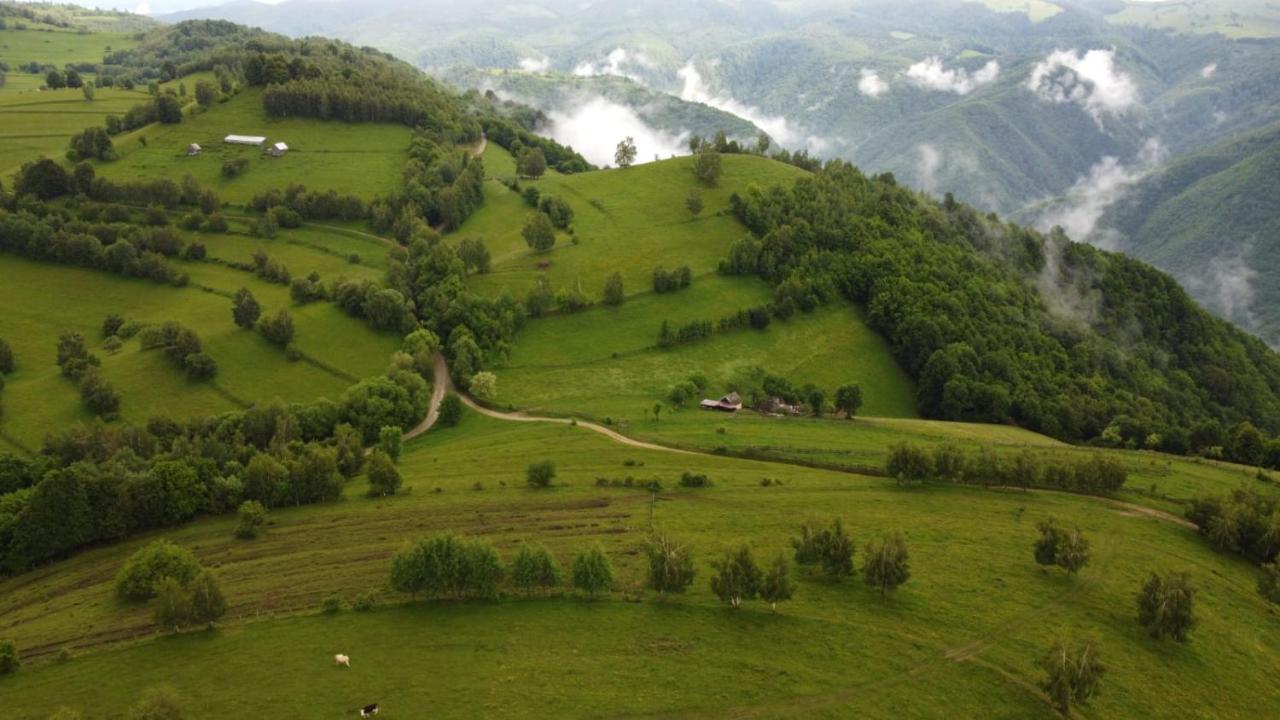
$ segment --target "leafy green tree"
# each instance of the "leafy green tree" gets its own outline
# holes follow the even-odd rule
[[[522,236],[530,248],[536,252],[547,252],[554,247],[556,240],[554,227],[546,214],[539,212],[531,215],[528,219],[522,231]]]
[[[52,69],[47,72],[45,82],[46,86],[52,90],[61,89],[66,87],[66,76],[61,72],[55,69]]]
[[[697,217],[704,210],[704,205],[701,190],[694,188],[689,191],[686,199],[685,206],[692,216]]]
[[[49,200],[66,194],[72,190],[72,178],[60,163],[48,158],[42,158],[35,161],[24,163],[15,180],[14,189],[17,196],[33,195],[41,200]]]
[[[561,582],[561,570],[553,555],[544,546],[531,546],[527,543],[522,543],[511,563],[510,576],[514,584],[528,594],[539,588],[545,589],[557,587]]]
[[[82,85],[82,94],[86,101],[90,102],[94,101],[96,93],[95,86],[92,82],[87,82]]]
[[[822,416],[826,402],[826,397],[824,392],[818,389],[814,389],[809,392],[807,400],[814,416],[818,417]]]
[[[447,394],[443,399],[440,406],[437,423],[442,427],[454,427],[460,422],[463,410],[463,404],[456,394]]]
[[[1170,637],[1180,642],[1188,642],[1190,631],[1195,624],[1194,605],[1196,590],[1187,572],[1170,572],[1162,574],[1153,571],[1137,596],[1139,622],[1155,640]]]
[[[694,155],[693,171],[698,180],[705,184],[715,186],[722,174],[721,154],[717,151],[706,146]]]
[[[790,567],[785,555],[778,555],[765,573],[760,585],[759,593],[761,598],[770,604],[772,610],[776,612],[777,604],[790,599],[794,593],[790,578]]]
[[[472,395],[477,399],[483,402],[493,402],[497,396],[497,377],[494,373],[486,371],[481,371],[472,376],[469,385],[469,389]]]
[[[681,593],[692,583],[695,574],[691,553],[688,546],[676,540],[666,533],[658,533],[649,539],[645,547],[648,564],[647,587],[664,595],[668,593]]]
[[[614,157],[615,163],[619,168],[628,168],[635,162],[637,155],[637,149],[633,138],[629,136],[618,143],[616,148]]]
[[[792,539],[791,543],[795,551],[794,557],[797,565],[820,565],[825,573],[833,579],[838,579],[852,575],[854,548],[852,541],[844,531],[842,521],[838,519],[833,519],[829,528],[821,528],[816,523],[808,522],[802,526],[800,536]]]
[[[547,163],[544,151],[540,148],[530,146],[522,149],[519,153],[517,159],[517,168],[520,176],[530,178],[538,178],[545,174],[547,167]]]
[[[236,325],[243,329],[253,329],[262,313],[261,307],[251,291],[246,288],[241,288],[236,294],[233,300],[233,318]]]
[[[114,585],[115,593],[120,599],[130,601],[141,601],[155,596],[162,581],[172,579],[180,585],[186,585],[200,572],[201,567],[189,550],[162,539],[154,542],[133,554],[117,574]]]
[[[462,259],[467,270],[482,274],[489,273],[491,264],[491,255],[483,241],[475,238],[465,238],[459,244],[457,250],[458,256]]]
[[[606,281],[603,293],[603,301],[605,305],[614,306],[620,306],[625,301],[625,296],[622,276],[620,272],[614,272]]]
[[[1047,675],[1040,685],[1054,704],[1065,716],[1069,716],[1072,704],[1085,704],[1098,693],[1100,682],[1106,670],[1100,659],[1096,641],[1091,638],[1075,642],[1060,640],[1055,643],[1040,661],[1040,665]]]
[[[155,102],[156,117],[161,123],[168,124],[177,124],[182,122],[183,117],[181,100],[173,94],[166,92],[156,97]]]
[[[10,641],[4,641],[0,643],[0,676],[11,674],[15,672],[19,669],[21,664],[18,652],[15,644]]]
[[[391,458],[380,448],[371,452],[365,464],[365,470],[369,484],[369,489],[368,493],[370,497],[382,497],[396,494],[402,483],[402,477]]]
[[[257,537],[261,529],[265,524],[267,516],[267,510],[260,502],[253,500],[246,500],[239,505],[237,512],[238,522],[235,535],[239,539],[252,539]]]
[[[295,328],[292,319],[287,310],[281,309],[275,313],[266,316],[259,320],[258,327],[260,333],[274,344],[283,347],[288,346],[293,340],[295,333]]]
[[[716,572],[710,579],[711,590],[722,600],[735,609],[740,608],[742,602],[754,598],[759,592],[762,579],[762,574],[751,553],[749,546],[744,545],[735,551],[726,551],[721,559],[712,563]]]
[[[487,541],[475,540],[466,544],[465,549],[464,572],[465,578],[463,583],[467,593],[473,596],[488,599],[496,599],[503,574],[503,569],[496,551]]]
[[[887,591],[895,589],[910,578],[908,555],[905,539],[900,533],[893,533],[878,541],[869,542],[865,548],[866,562],[864,569],[864,579],[867,584],[879,590],[883,597]]]
[[[1265,454],[1265,440],[1260,432],[1252,423],[1245,421],[1234,427],[1230,434],[1228,451],[1231,459],[1244,464],[1257,466],[1262,464]]]
[[[911,443],[902,442],[892,445],[886,463],[886,473],[900,484],[922,482],[931,479],[934,473],[932,458],[926,450]]]
[[[392,426],[388,425],[381,428],[379,432],[379,449],[388,457],[393,461],[398,462],[402,452],[403,436],[403,432],[399,426]]]
[[[532,463],[528,465],[526,475],[527,483],[530,487],[539,488],[549,487],[556,476],[556,468],[554,462],[548,460]]]
[[[183,363],[188,379],[199,381],[211,379],[216,376],[218,367],[216,361],[210,356],[204,353],[192,353],[185,356]]]
[[[1088,562],[1090,557],[1088,541],[1079,529],[1073,529],[1062,534],[1061,539],[1056,555],[1056,561],[1058,565],[1067,571],[1068,575],[1072,576],[1085,566]]]
[[[205,80],[199,80],[195,86],[195,97],[198,104],[202,107],[208,108],[216,102],[218,97],[218,89],[212,82]]]
[[[611,563],[601,547],[597,544],[575,556],[571,570],[572,583],[575,588],[586,593],[593,598],[599,594],[611,590],[614,583],[614,573]]]
[[[153,609],[153,619],[158,626],[177,632],[181,627],[190,623],[192,618],[192,595],[186,586],[173,577],[164,577],[156,584],[156,602]]]
[[[1034,544],[1034,558],[1039,565],[1057,565],[1057,556],[1062,540],[1063,530],[1058,525],[1056,520],[1051,517],[1038,523],[1037,526],[1040,536]]]
[[[538,206],[541,211],[546,214],[556,228],[563,229],[568,229],[573,220],[574,214],[571,206],[561,198],[554,196],[542,194]]]
[[[192,582],[189,587],[190,597],[190,622],[194,624],[204,624],[211,627],[221,618],[225,615],[227,608],[225,600],[216,577],[212,572],[206,569],[202,571]]]
[[[845,413],[847,419],[853,419],[863,403],[863,395],[861,387],[856,384],[847,384],[839,387],[835,393],[835,406],[837,410]]]
[[[106,420],[114,419],[118,414],[120,402],[120,398],[118,393],[111,384],[106,381],[96,369],[89,369],[82,374],[79,384],[79,388],[84,406],[93,414]]]

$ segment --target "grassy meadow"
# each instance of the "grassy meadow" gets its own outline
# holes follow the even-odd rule
[[[165,534],[217,569],[232,608],[220,630],[156,638],[145,607],[119,605],[110,592],[110,580],[126,556],[155,536],[83,552],[66,562],[0,583],[0,632],[31,654],[31,665],[0,682],[11,718],[43,718],[60,704],[115,716],[149,686],[167,682],[201,718],[241,717],[246,713],[322,718],[349,716],[364,703],[379,702],[386,718],[416,718],[425,706],[438,717],[653,716],[710,717],[1056,717],[1037,690],[1037,658],[1057,635],[1095,634],[1108,669],[1102,690],[1083,717],[1252,717],[1275,697],[1269,678],[1280,670],[1280,630],[1253,588],[1253,571],[1245,562],[1219,554],[1183,525],[1130,513],[1105,499],[936,485],[904,489],[877,478],[752,461],[636,450],[575,427],[506,423],[468,414],[457,428],[435,431],[410,445],[402,462],[409,494],[373,501],[356,482],[342,503],[276,512],[258,541],[234,541],[232,519],[208,519]],[[404,540],[445,529],[487,539],[508,559],[522,539],[541,541],[566,565],[575,551],[598,541],[611,557],[619,578],[616,593],[594,602],[574,596],[408,604],[384,588],[389,555]],[[763,562],[782,552],[803,519],[841,517],[858,545],[889,530],[906,533],[913,576],[900,590],[883,599],[855,577],[836,583],[796,571],[796,597],[774,613],[757,601],[736,612],[718,603],[706,585],[719,552],[746,542]],[[687,594],[662,600],[641,592],[644,564],[639,549],[649,531],[650,496],[642,490],[595,487],[595,478],[661,478],[666,486],[653,508],[654,524],[690,543],[699,575]],[[1152,568],[1190,570],[1197,584],[1199,624],[1187,646],[1148,639],[1134,621],[1134,594]],[[1031,551],[1035,523],[1049,515],[1082,528],[1092,541],[1093,561],[1074,579],[1034,564]],[[380,601],[373,612],[317,615],[319,599],[334,594],[349,599],[372,589]],[[557,462],[560,477],[550,491],[523,487],[524,465],[543,457]],[[704,490],[675,490],[673,480],[684,470],[706,472],[716,484]],[[350,671],[331,666],[337,651],[352,656]],[[70,661],[50,662],[61,647],[72,649]],[[762,487],[762,476],[783,483]]]
[[[121,417],[126,422],[143,422],[158,413],[180,418],[213,414],[276,398],[291,401],[338,397],[353,380],[381,373],[400,341],[394,334],[375,332],[327,302],[294,307],[284,286],[267,284],[247,273],[210,263],[181,263],[191,275],[193,286],[179,289],[93,271],[40,263],[0,254],[0,304],[8,309],[0,318],[0,335],[12,344],[19,368],[4,388],[4,416],[0,421],[0,439],[34,451],[49,431],[92,418],[82,406],[76,385],[59,374],[55,352],[58,335],[65,331],[81,331],[102,363],[102,374],[121,394]],[[102,349],[101,321],[111,311],[144,324],[158,324],[172,319],[197,331],[206,351],[219,363],[218,376],[211,382],[192,382],[159,351],[142,351],[136,337],[113,356]],[[232,323],[230,295],[241,287],[251,288],[266,312],[287,307],[297,326],[295,344],[306,356],[320,360],[325,367],[307,361],[289,362],[283,351],[256,333],[239,329]]]
[[[45,156],[61,160],[64,156],[71,136],[89,127],[102,125],[109,114],[122,116],[132,107],[148,98],[146,91],[103,88],[95,91],[95,100],[85,100],[81,89],[65,89],[50,91],[18,90],[11,87],[0,93],[0,175],[9,185],[9,178],[23,163]],[[9,82],[15,81],[11,74]]]
[[[243,205],[259,192],[299,182],[314,190],[339,189],[368,199],[397,187],[403,171],[411,130],[399,124],[351,124],[299,118],[268,118],[261,107],[261,89],[249,88],[206,110],[195,109],[181,124],[152,126],[144,130],[145,147],[131,137],[118,144],[119,160],[97,164],[100,175],[123,180],[144,179],[160,175],[177,178],[190,174],[202,184],[217,191],[224,202]],[[266,156],[261,148],[223,144],[223,138],[231,134],[267,136],[269,144],[285,141],[292,149],[281,158]],[[224,162],[243,157],[251,162],[247,170],[233,178],[224,178],[221,171]],[[204,149],[200,155],[188,158],[186,149],[194,142]],[[195,83],[185,78],[190,92]]]

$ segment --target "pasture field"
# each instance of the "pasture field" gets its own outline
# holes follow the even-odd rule
[[[61,69],[67,64],[86,63],[101,64],[107,52],[132,48],[138,44],[131,34],[100,32],[85,33],[47,26],[40,26],[26,21],[31,27],[25,30],[14,29],[14,20],[10,17],[8,29],[0,30],[0,58],[14,68],[31,62],[56,66]]]
[[[193,286],[179,289],[92,271],[0,255],[0,304],[8,309],[0,319],[0,333],[14,348],[19,371],[8,378],[3,400],[5,411],[0,427],[4,437],[35,450],[47,432],[91,417],[82,407],[76,385],[59,374],[55,351],[58,334],[70,330],[83,333],[102,362],[103,376],[120,391],[122,420],[138,423],[160,413],[179,418],[207,415],[277,398],[292,402],[326,397],[336,400],[353,380],[381,373],[401,340],[392,333],[377,333],[328,302],[293,307],[285,287],[262,282],[250,274],[209,263],[182,263],[182,269],[191,273]],[[197,331],[206,352],[219,363],[218,376],[211,382],[193,383],[159,351],[142,351],[136,338],[113,356],[102,350],[101,322],[111,311],[148,325],[174,320]],[[324,366],[307,361],[288,362],[283,351],[256,333],[238,329],[232,322],[229,296],[242,286],[252,289],[266,313],[288,307],[297,328],[295,344],[306,356],[320,361]]]
[[[283,230],[273,239],[252,236],[243,231],[224,234],[192,233],[188,236],[205,245],[210,258],[240,263],[252,262],[253,256],[259,249],[284,264],[295,277],[304,277],[313,272],[319,273],[326,283],[335,278],[380,280],[387,267],[389,246],[375,239],[349,234],[340,229],[304,225],[300,228]],[[234,226],[238,224],[233,218],[229,220]],[[359,262],[352,262],[352,256],[357,258]]]
[[[747,232],[727,211],[730,194],[744,190],[752,183],[763,185],[788,182],[804,173],[796,168],[752,155],[724,155],[722,176],[715,187],[704,187],[693,177],[691,158],[685,157],[631,167],[565,176],[552,171],[537,181],[520,181],[568,201],[575,214],[573,225],[576,240],[561,232],[556,247],[548,253],[533,253],[520,233],[531,210],[518,195],[497,182],[486,183],[486,202],[453,235],[458,238],[472,237],[484,240],[493,257],[493,272],[473,279],[475,289],[496,296],[505,291],[522,298],[542,274],[558,289],[580,283],[590,296],[596,298],[608,275],[621,272],[628,294],[650,288],[653,268],[659,264],[671,269],[687,264],[697,277],[714,271],[732,243]],[[509,153],[490,142],[484,154],[487,176],[499,177],[513,169]],[[701,188],[704,210],[695,219],[684,206],[690,189]],[[550,263],[545,270],[538,269],[539,263]]]
[[[593,418],[640,419],[659,401],[666,402],[672,388],[699,372],[708,379],[707,396],[718,397],[728,391],[732,379],[757,367],[790,380],[795,387],[811,382],[831,394],[840,384],[859,383],[865,392],[864,414],[893,417],[915,417],[913,384],[893,360],[884,341],[868,328],[861,313],[851,306],[834,305],[772,323],[764,332],[747,328],[716,334],[705,340],[666,349],[655,347],[662,319],[699,318],[712,320],[741,308],[764,301],[768,291],[762,282],[747,278],[712,277],[696,279],[689,290],[633,299],[618,308],[600,306],[577,314],[551,316],[530,322],[517,340],[509,362],[498,370],[498,402],[540,412],[584,414]],[[718,414],[699,413],[711,429],[722,419]],[[701,398],[692,398],[693,408]]]
[[[402,125],[370,123],[352,124],[297,118],[268,118],[261,107],[261,89],[249,88],[206,110],[193,109],[180,125],[154,125],[145,130],[146,146],[133,142],[118,143],[119,160],[97,164],[99,174],[124,181],[162,176],[178,179],[188,174],[217,191],[224,202],[243,205],[261,191],[300,183],[314,190],[334,189],[367,198],[388,193],[400,184],[411,131]],[[283,140],[292,149],[282,158],[267,157],[261,148],[223,144],[223,138],[230,134],[267,136],[269,145]],[[223,162],[243,157],[251,161],[247,170],[232,179],[222,176]],[[187,157],[187,149],[193,142],[205,148],[199,156]],[[195,83],[185,79],[191,92]]]
[[[1058,717],[1035,687],[1042,674],[1034,663],[1057,636],[1095,635],[1108,670],[1103,688],[1081,717],[1253,717],[1276,700],[1270,679],[1280,668],[1280,629],[1253,588],[1255,571],[1240,559],[1218,553],[1183,525],[1131,513],[1105,499],[1040,492],[1021,493],[942,485],[901,488],[883,479],[776,464],[628,448],[576,427],[507,423],[467,413],[459,427],[435,431],[408,446],[401,465],[410,493],[389,499],[367,499],[357,481],[338,504],[277,511],[260,540],[234,541],[231,518],[207,519],[163,535],[191,549],[219,573],[232,610],[220,630],[155,638],[146,607],[120,605],[111,595],[110,580],[127,555],[158,535],[86,551],[52,567],[0,582],[0,635],[13,638],[30,662],[0,684],[11,718],[43,718],[60,705],[116,716],[150,686],[169,683],[201,719],[263,715],[340,719],[374,701],[388,718],[485,716],[682,717]],[[401,541],[446,529],[486,539],[507,559],[523,539],[545,543],[564,565],[578,549],[600,542],[614,563],[619,579],[615,593],[593,602],[571,594],[535,599],[507,596],[496,602],[422,602],[412,605],[385,589],[388,558]],[[911,579],[884,599],[854,577],[836,583],[795,570],[796,595],[775,614],[757,600],[734,612],[718,602],[708,588],[712,558],[745,542],[763,563],[783,552],[803,519],[841,517],[857,545],[891,530],[905,533],[911,554]],[[637,489],[596,487],[595,478],[661,478],[666,486],[653,507],[653,523],[691,545],[698,575],[688,593],[663,599],[642,592],[644,560],[639,550],[649,532],[650,494]],[[1151,569],[1186,569],[1196,581],[1198,625],[1187,645],[1149,640],[1135,622],[1135,592]],[[1037,521],[1051,515],[1083,530],[1092,542],[1093,561],[1075,578],[1035,565],[1031,549]],[[348,600],[369,589],[379,593],[379,607],[368,613],[315,614],[320,598],[335,594]],[[523,487],[526,463],[554,459],[560,471],[556,486],[540,492]],[[716,485],[702,490],[677,490],[674,480],[685,470],[707,473]],[[333,668],[337,651],[352,656],[352,670]],[[70,661],[51,662],[60,647],[73,649]],[[763,488],[762,476],[783,482]]]
[[[123,116],[131,107],[148,99],[145,89],[130,91],[112,88],[97,89],[94,101],[86,101],[80,89],[66,89],[41,92],[10,89],[0,92],[0,175],[9,185],[9,177],[26,162],[46,156],[60,160],[64,158],[71,136],[89,127],[102,126],[107,116],[113,114]]]

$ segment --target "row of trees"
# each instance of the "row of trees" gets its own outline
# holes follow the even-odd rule
[[[505,570],[496,550],[486,541],[464,539],[452,534],[440,534],[406,544],[392,556],[389,585],[396,591],[410,594],[415,599],[420,595],[431,598],[497,598],[504,576],[526,594],[555,589],[562,584],[563,574],[557,561],[545,547],[523,544]],[[573,587],[594,597],[613,588],[614,572],[608,557],[598,545],[576,554],[571,566],[570,577]]]
[[[951,444],[937,445],[930,450],[905,441],[891,446],[885,465],[885,473],[901,483],[925,482],[934,480],[987,486],[1042,487],[1085,493],[1112,493],[1120,489],[1127,480],[1128,470],[1120,460],[1098,453],[1082,459],[1025,450],[1010,456],[1002,456],[986,446],[972,452]]]

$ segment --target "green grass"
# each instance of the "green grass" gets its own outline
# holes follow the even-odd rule
[[[279,398],[292,401],[339,396],[351,380],[381,373],[400,340],[392,334],[376,333],[327,302],[294,308],[285,287],[265,284],[247,273],[211,264],[183,264],[195,283],[214,289],[221,295],[194,287],[179,289],[87,270],[46,264],[0,255],[0,304],[9,309],[0,319],[0,335],[12,345],[20,368],[8,379],[3,398],[5,411],[0,430],[30,449],[37,448],[47,432],[89,419],[73,383],[60,375],[54,359],[58,334],[70,330],[82,332],[103,362],[103,375],[120,391],[122,420],[137,423],[159,413],[185,419],[235,409],[240,405]],[[110,311],[146,324],[175,320],[197,331],[208,353],[219,363],[219,374],[213,383],[192,383],[158,351],[142,352],[136,338],[114,356],[100,349],[102,320]],[[229,294],[241,287],[251,288],[267,312],[287,306],[297,325],[296,345],[302,352],[338,370],[333,372],[308,363],[286,361],[283,351],[253,332],[240,330],[231,322]]]
[[[629,294],[650,286],[653,267],[660,264],[670,268],[688,264],[697,276],[713,271],[732,243],[747,231],[728,212],[728,197],[735,191],[743,191],[752,183],[763,185],[788,182],[802,174],[799,169],[755,156],[729,155],[723,157],[723,175],[715,188],[702,188],[705,210],[694,219],[684,207],[690,189],[701,187],[692,174],[690,157],[667,160],[620,170],[609,170],[566,176],[550,173],[539,181],[523,183],[537,186],[543,192],[560,196],[572,206],[577,244],[562,233],[554,250],[540,254],[530,251],[520,232],[530,211],[519,196],[495,181],[486,183],[486,203],[455,233],[456,237],[472,237],[484,240],[493,256],[493,273],[474,279],[476,289],[494,296],[505,291],[522,298],[542,274],[557,288],[580,283],[590,294],[597,295],[606,278],[615,271],[621,272]],[[486,175],[498,178],[511,169],[509,154],[492,142],[485,153]],[[545,261],[551,264],[544,272],[537,266]]]
[[[715,335],[706,340],[669,349],[654,347],[662,320],[713,319],[763,298],[764,286],[755,279],[709,277],[696,280],[692,288],[679,293],[648,296],[632,300],[618,308],[598,307],[579,314],[554,316],[532,322],[518,338],[509,362],[497,371],[500,403],[546,412],[581,413],[599,418],[636,419],[656,402],[665,400],[673,387],[699,372],[709,379],[708,395],[719,397],[735,376],[757,365],[798,385],[811,382],[831,393],[841,384],[858,383],[864,388],[865,414],[892,417],[915,417],[913,383],[894,362],[883,340],[868,328],[861,313],[849,306],[834,305],[771,324],[766,331],[743,329]],[[718,416],[688,409],[713,428]]]
[[[1183,2],[1128,2],[1119,11],[1106,16],[1113,23],[1163,28],[1185,34],[1204,34],[1219,33],[1231,38],[1264,38],[1280,36],[1280,13],[1271,0],[1187,0]]]
[[[410,493],[393,499],[365,500],[358,482],[338,504],[277,512],[261,540],[234,541],[231,518],[205,520],[166,534],[218,570],[233,610],[221,631],[152,639],[146,607],[121,606],[110,595],[110,579],[125,557],[151,537],[87,551],[61,564],[0,583],[0,635],[13,638],[31,660],[18,674],[0,679],[9,717],[42,719],[59,704],[117,715],[148,685],[171,682],[200,718],[242,717],[247,712],[293,717],[342,718],[364,703],[381,702],[387,718],[415,718],[425,706],[437,717],[654,716],[709,717],[1056,717],[1033,689],[1041,674],[1033,663],[1057,635],[1096,634],[1109,671],[1087,717],[1257,717],[1277,710],[1269,679],[1280,669],[1280,630],[1253,589],[1253,571],[1176,524],[1117,512],[1105,500],[1048,493],[1003,492],[948,486],[899,489],[886,480],[716,457],[689,457],[625,448],[580,428],[503,423],[468,414],[458,428],[432,433],[409,446],[402,467]],[[619,570],[620,592],[596,603],[568,597],[488,603],[424,603],[406,606],[384,589],[375,612],[315,616],[319,598],[384,588],[388,556],[402,540],[446,528],[486,538],[507,558],[525,537],[546,543],[564,564],[578,548],[600,541]],[[782,551],[803,518],[841,516],[858,544],[889,530],[905,531],[911,552],[912,580],[884,600],[853,578],[838,584],[798,575],[796,597],[775,616],[757,602],[736,613],[718,604],[706,585],[717,553],[746,541],[763,561]],[[683,469],[709,473],[717,485],[702,491],[665,490],[654,510],[656,523],[692,545],[699,577],[685,596],[624,602],[640,590],[649,507],[647,492],[594,487],[594,477],[658,477],[670,484]],[[1188,646],[1151,641],[1135,625],[1133,596],[1148,571],[1188,569],[1197,583],[1199,623]],[[1074,580],[1034,565],[1030,548],[1036,522],[1049,515],[1082,528],[1092,541],[1094,561]],[[524,465],[541,457],[554,459],[561,470],[557,488],[539,492],[521,487]],[[62,646],[80,647],[66,664],[47,661]],[[336,652],[352,656],[351,671],[331,667]],[[783,480],[782,486],[760,487],[760,476]]]
[[[1062,8],[1055,4],[1046,0],[968,0],[972,2],[980,2],[988,8],[996,12],[1016,12],[1024,14],[1033,22],[1037,23],[1050,18],[1062,12]]]
[[[98,164],[99,174],[122,180],[153,178],[158,175],[179,179],[187,173],[218,192],[224,201],[242,205],[264,190],[300,183],[314,190],[336,189],[366,198],[386,194],[400,183],[411,131],[402,125],[369,123],[352,124],[297,118],[268,118],[261,108],[261,90],[247,89],[225,102],[191,114],[181,124],[155,126],[144,131],[148,144],[122,143],[118,161]],[[226,145],[221,140],[230,134],[267,136],[269,144],[284,140],[292,149],[282,159],[265,156],[260,148]],[[240,157],[249,158],[250,166],[243,174],[228,180],[220,172],[224,161]],[[187,147],[193,143],[201,145],[205,151],[197,157],[187,157]]]
[[[68,30],[20,30],[12,29],[0,30],[0,58],[14,68],[30,62],[53,65],[60,67],[74,63],[88,63],[101,64],[107,51],[128,49],[138,44],[131,35],[105,32],[84,33]],[[8,24],[13,25],[14,21],[11,17]]]
[[[122,116],[133,106],[148,99],[145,91],[105,88],[97,90],[94,101],[85,101],[81,89],[66,89],[42,92],[16,89],[13,85],[14,77],[10,76],[10,86],[0,94],[0,175],[6,179],[25,162],[46,156],[62,160],[71,136],[89,127],[102,125],[107,115],[114,114]],[[18,85],[24,84],[19,78]]]

